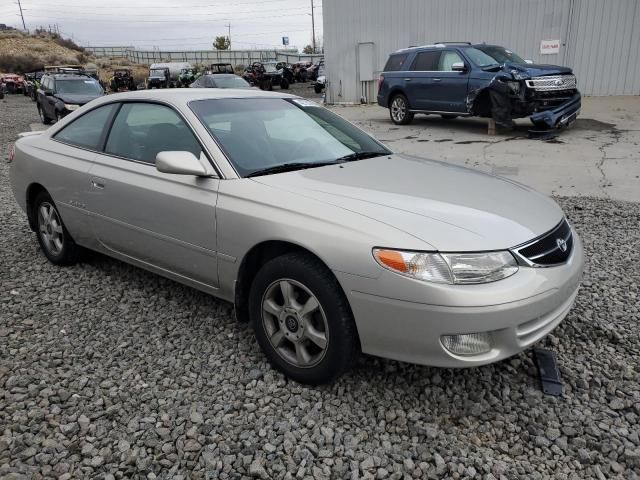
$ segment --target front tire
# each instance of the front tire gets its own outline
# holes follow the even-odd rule
[[[411,123],[414,117],[413,113],[409,112],[409,104],[407,99],[405,95],[401,94],[396,94],[391,100],[389,108],[390,117],[393,123],[399,125],[405,125]]]
[[[43,124],[47,125],[51,124],[52,120],[46,114],[40,105],[39,103],[37,106],[39,116]]]
[[[68,232],[62,221],[59,213],[53,201],[48,193],[43,191],[36,196],[33,206],[33,214],[35,218],[36,230],[38,241],[43,252],[49,261],[57,265],[71,265],[77,262],[80,254],[80,248],[75,243]]]
[[[354,362],[360,350],[355,324],[347,299],[331,271],[313,256],[303,253],[290,253],[271,260],[260,269],[253,282],[249,298],[250,319],[258,342],[271,364],[290,378],[301,383],[316,385],[330,382],[346,371]]]
[[[315,86],[314,84],[314,90],[316,94],[320,94],[322,91],[324,87],[321,85],[316,84]]]

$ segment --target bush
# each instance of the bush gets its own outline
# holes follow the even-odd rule
[[[56,34],[53,34],[53,38],[54,42],[63,47],[80,52],[85,52],[84,48],[79,46],[69,39],[65,39],[61,37]]]
[[[13,55],[5,54],[0,56],[0,71],[22,74],[28,72],[44,69],[44,63],[36,57],[28,54],[20,55]]]

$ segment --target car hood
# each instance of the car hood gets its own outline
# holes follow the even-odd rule
[[[560,222],[564,214],[559,206],[549,198],[519,183],[477,171],[440,162],[402,155],[392,155],[354,162],[257,177],[251,180],[288,192],[312,198],[338,208],[357,213],[396,228],[427,243],[426,249],[445,251],[476,251],[506,249],[526,242],[548,231]]]
[[[83,105],[101,96],[96,94],[94,95],[65,94],[57,94],[56,98],[60,99],[63,103],[78,105]]]
[[[528,64],[524,65],[520,64],[506,64],[504,69],[514,69],[527,74],[532,77],[550,75],[572,74],[572,69],[568,67],[542,64]]]

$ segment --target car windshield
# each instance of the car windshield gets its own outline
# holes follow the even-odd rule
[[[152,69],[150,72],[152,76],[164,76],[165,72],[163,69]]]
[[[496,62],[502,64],[506,63],[521,64],[526,64],[525,60],[518,55],[512,51],[499,46],[480,46],[476,48],[490,57]]]
[[[94,80],[81,80],[56,80],[56,89],[57,93],[64,94],[91,95],[98,95],[102,93],[102,89],[98,83]]]
[[[344,156],[353,159],[392,153],[369,135],[335,114],[313,102],[301,99],[265,98],[222,98],[201,100],[190,102],[190,107],[221,146],[238,172],[243,177],[260,174],[263,170],[289,166],[308,168],[334,162],[344,161]]]
[[[275,65],[273,64],[264,64],[265,71],[270,73],[272,72],[276,72],[277,70]]]
[[[222,76],[213,76],[213,80],[215,87],[220,88],[251,88],[250,84],[240,77],[236,76],[228,76],[230,77]]]

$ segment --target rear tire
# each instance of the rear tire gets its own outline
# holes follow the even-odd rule
[[[283,78],[280,83],[281,90],[282,89],[289,89],[289,85],[290,85],[289,81],[285,78]]]
[[[322,92],[323,88],[323,86],[317,84],[315,85],[314,86],[314,90],[316,94],[320,94]]]
[[[401,94],[397,94],[392,97],[389,106],[390,117],[393,123],[399,125],[405,125],[411,123],[414,117],[413,113],[409,112],[409,104],[407,99],[405,95]]]
[[[290,378],[301,383],[316,385],[331,382],[351,367],[359,352],[359,345],[356,327],[348,302],[339,284],[329,269],[313,256],[305,253],[289,253],[271,260],[261,267],[252,284],[249,297],[249,312],[252,325],[258,342],[271,364]]]
[[[44,254],[51,263],[58,265],[71,265],[77,262],[80,256],[81,248],[75,244],[63,223],[59,213],[53,201],[50,196],[46,191],[42,191],[36,197],[33,204],[33,210],[32,214],[35,218],[36,232],[40,246]]]

